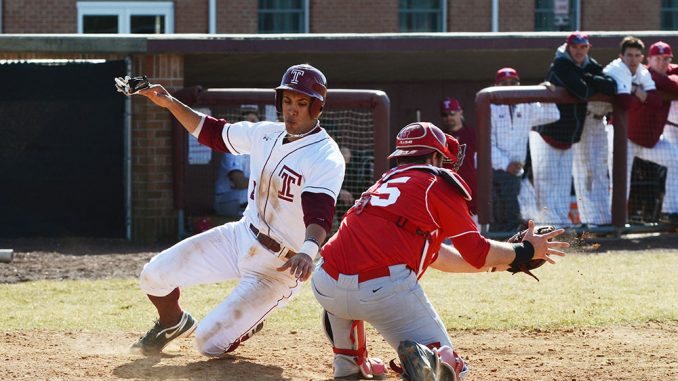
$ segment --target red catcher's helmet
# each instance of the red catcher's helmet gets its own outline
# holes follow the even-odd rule
[[[282,105],[283,91],[293,91],[311,97],[311,102],[309,106],[309,111],[310,115],[313,119],[317,119],[320,115],[323,109],[326,100],[327,88],[327,82],[323,72],[308,64],[300,64],[289,67],[283,76],[280,84],[276,89],[276,96],[275,101],[277,112],[282,113]]]
[[[435,151],[440,153],[447,158],[450,154],[447,147],[447,142],[446,135],[438,127],[431,123],[427,122],[417,122],[408,125],[401,129],[396,138],[396,150],[388,156],[388,159],[405,156],[421,156],[429,154]]]

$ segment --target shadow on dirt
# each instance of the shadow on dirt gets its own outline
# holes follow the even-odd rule
[[[148,357],[135,360],[127,364],[119,366],[112,371],[115,376],[126,379],[154,379],[217,380],[233,381],[254,380],[287,380],[282,376],[283,368],[276,366],[264,366],[240,357],[230,357],[200,361],[184,365],[164,365],[160,364],[161,357]]]

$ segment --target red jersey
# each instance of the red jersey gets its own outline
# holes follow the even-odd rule
[[[326,263],[342,273],[350,275],[398,264],[404,264],[421,276],[426,269],[436,258],[442,241],[449,236],[466,261],[478,268],[483,267],[489,248],[489,243],[479,232],[468,211],[466,203],[470,196],[467,185],[456,173],[449,171],[446,179],[429,171],[443,170],[427,165],[401,165],[384,174],[380,180],[369,189],[343,219],[338,232],[322,247],[321,254]],[[403,227],[405,221],[411,227],[415,227],[429,235],[417,234]]]
[[[471,194],[472,198],[469,203],[469,206],[473,214],[477,214],[477,208],[475,198],[477,188],[475,158],[477,150],[476,145],[476,133],[474,129],[465,125],[459,130],[451,133],[459,142],[461,144],[466,144],[465,158],[458,172],[459,174],[471,189]]]
[[[649,148],[654,147],[659,140],[667,120],[671,104],[671,100],[666,100],[662,101],[658,109],[651,104],[649,98],[646,103],[636,102],[628,111],[628,139],[641,146]],[[651,69],[649,69],[652,79],[655,83],[657,90],[674,94],[678,94],[678,76],[674,75],[678,72],[678,65],[671,64],[666,75],[658,73]]]

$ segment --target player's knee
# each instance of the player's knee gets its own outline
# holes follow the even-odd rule
[[[223,339],[219,334],[222,328],[221,322],[213,325],[203,324],[199,324],[195,332],[195,342],[196,348],[202,355],[210,357],[221,357],[226,354],[233,351],[239,345],[239,341],[229,344],[227,339]]]
[[[172,291],[175,287],[172,287],[165,282],[162,275],[162,272],[154,262],[149,262],[144,267],[140,275],[139,282],[140,280],[140,287],[146,294],[158,296],[162,296],[167,294]]]

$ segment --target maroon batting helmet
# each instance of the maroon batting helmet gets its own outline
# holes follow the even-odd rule
[[[296,92],[311,97],[311,102],[309,106],[309,112],[311,117],[315,119],[319,117],[323,109],[326,100],[327,88],[327,82],[323,72],[308,64],[300,64],[289,67],[283,76],[280,84],[276,89],[276,107],[278,112],[282,112],[282,93],[286,90]]]
[[[388,159],[405,156],[421,156],[429,154],[435,151],[439,152],[445,157],[449,157],[450,154],[447,147],[447,142],[446,135],[438,127],[431,123],[427,122],[417,122],[408,125],[401,129],[396,138],[396,150],[388,156]]]

